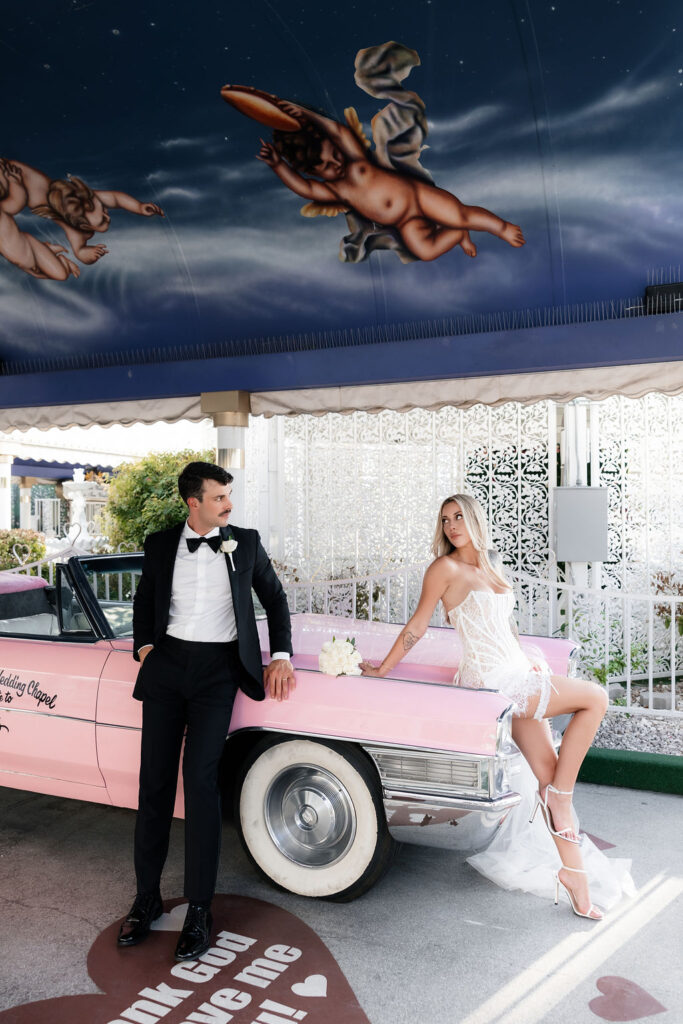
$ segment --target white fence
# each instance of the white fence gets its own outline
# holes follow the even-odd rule
[[[517,600],[517,617],[520,633],[541,636],[562,636],[576,640],[581,649],[579,664],[583,675],[609,686],[611,705],[632,713],[648,709],[675,716],[683,714],[683,597],[632,593],[615,590],[587,590],[523,573],[511,573]],[[285,582],[291,611],[320,613],[404,624],[413,612],[426,566],[422,564],[366,576]],[[432,625],[446,625],[440,604],[432,619]]]
[[[60,532],[60,518],[61,500],[58,498],[35,498],[35,529],[40,532],[50,535],[58,535]]]
[[[34,503],[35,513],[31,518],[31,528],[43,533],[50,537],[61,537],[65,536],[69,523],[68,501],[58,498],[36,498]],[[105,499],[87,499],[84,504],[84,513],[85,521],[88,525],[92,524],[93,536],[102,534],[102,519],[106,504]],[[62,507],[66,508],[66,514],[62,516]]]
[[[586,590],[567,583],[558,583],[519,572],[513,576],[518,603],[517,615],[520,632],[551,636],[560,635],[575,639],[581,646],[580,665],[584,675],[609,685],[611,702],[629,712],[643,708],[677,714],[683,711],[683,597],[609,589]]]
[[[14,555],[18,562],[17,566],[1,571],[31,576],[42,577],[51,585],[55,584],[56,572],[55,565],[66,562],[73,556],[85,556],[92,553],[84,548],[65,542],[64,546],[54,555],[38,561],[28,563],[21,561],[20,553],[15,550]]]
[[[517,617],[520,633],[539,636],[562,636],[576,640],[581,649],[579,664],[583,675],[609,686],[611,705],[632,714],[646,710],[672,716],[683,716],[683,597],[633,593],[604,589],[586,590],[570,584],[518,572],[510,573],[517,599]],[[283,580],[291,610],[403,624],[414,611],[426,565],[419,564],[363,576],[334,579]],[[49,560],[19,566],[9,571],[43,576],[53,584],[56,562],[87,553],[71,546]],[[432,625],[446,625],[440,604],[432,617]],[[98,596],[109,597],[110,578],[106,579],[106,593]],[[120,579],[117,592],[123,593]]]

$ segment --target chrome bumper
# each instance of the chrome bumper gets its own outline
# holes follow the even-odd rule
[[[431,795],[385,791],[383,795],[384,808],[390,833],[395,840],[402,842],[474,852],[483,849],[490,842],[499,826],[512,808],[519,804],[521,798],[518,793],[511,792],[499,798],[487,801],[455,797],[435,797]]]
[[[515,746],[496,756],[451,753],[415,748],[402,748],[362,744],[365,750],[375,763],[381,783],[384,808],[390,834],[398,841],[474,852],[487,846],[504,818],[521,800],[520,795],[512,789],[510,783],[519,770],[521,755]]]

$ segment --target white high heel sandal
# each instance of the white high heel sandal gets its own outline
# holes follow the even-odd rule
[[[604,915],[595,905],[591,903],[588,912],[584,913],[579,910],[576,904],[573,892],[559,877],[559,872],[554,872],[554,879],[556,884],[555,899],[556,906],[559,901],[559,890],[560,884],[564,888],[569,898],[572,909],[575,915],[595,921],[599,921],[603,919]],[[561,870],[566,870],[578,873],[587,874],[586,870],[572,868],[564,864]],[[599,916],[594,916],[595,911]]]
[[[581,845],[582,838],[573,838],[566,833],[575,833],[574,828],[568,827],[559,831],[555,830],[552,815],[547,803],[548,790],[559,795],[573,795],[573,791],[561,791],[555,788],[552,784],[547,784],[545,791],[545,798],[541,795],[540,791],[536,793],[536,799],[532,813],[529,822],[532,823],[539,808],[540,808],[546,826],[551,834],[576,845]]]

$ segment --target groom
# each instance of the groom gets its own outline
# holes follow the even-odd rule
[[[255,530],[228,527],[232,476],[219,466],[203,462],[191,462],[181,472],[177,485],[189,512],[186,522],[146,537],[142,574],[134,600],[134,656],[141,664],[133,694],[143,705],[139,805],[133,847],[138,894],[116,940],[121,947],[134,946],[146,937],[154,920],[162,914],[160,879],[168,849],[181,748],[184,735],[183,776],[185,803],[185,896],[190,904],[175,954],[177,960],[193,960],[209,947],[212,922],[210,907],[217,876],[221,834],[221,816],[218,768],[238,687],[254,700],[263,700],[266,692],[277,699],[287,699],[295,684],[291,661],[291,628],[286,596]],[[272,657],[264,671],[251,593],[252,586],[267,613]]]

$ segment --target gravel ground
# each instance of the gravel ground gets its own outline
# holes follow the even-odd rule
[[[683,756],[683,718],[658,716],[639,713],[631,713],[609,709],[594,739],[593,746],[597,748],[627,750]]]

